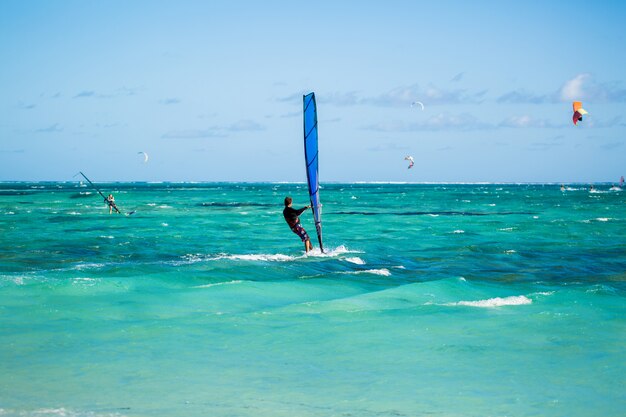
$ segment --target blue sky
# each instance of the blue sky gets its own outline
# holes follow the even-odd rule
[[[80,169],[97,181],[305,181],[302,139],[302,94],[315,91],[318,104],[321,181],[400,181],[581,182],[614,181],[626,173],[626,3],[615,1],[438,2],[400,1],[373,2],[213,1],[4,1],[0,4],[0,180],[70,180]],[[578,127],[571,123],[571,100],[581,99],[589,115]],[[415,168],[407,170],[404,155],[414,156]],[[151,158],[145,164],[139,152],[146,151]],[[426,108],[411,107],[412,101],[421,101]]]

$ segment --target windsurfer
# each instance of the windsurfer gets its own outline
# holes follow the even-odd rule
[[[109,213],[111,214],[114,208],[116,211],[116,212],[120,213],[120,212],[115,203],[115,200],[112,194],[109,194],[105,201],[109,206]]]
[[[303,213],[307,209],[311,208],[311,206],[306,206],[298,210],[292,208],[292,198],[288,196],[284,199],[285,208],[283,214],[286,221],[292,231],[300,237],[302,241],[305,245],[305,253],[313,249],[310,239],[306,231],[300,223],[299,215]]]

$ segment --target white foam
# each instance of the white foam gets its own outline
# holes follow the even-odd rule
[[[317,248],[305,254],[298,256],[287,255],[278,253],[279,254],[228,254],[224,253],[214,256],[199,254],[187,254],[183,256],[183,260],[177,261],[173,261],[167,262],[173,265],[179,265],[190,264],[205,261],[234,260],[235,261],[254,261],[277,262],[284,262],[305,259],[311,257],[335,257],[342,254],[351,253],[363,253],[356,251],[350,251],[343,245],[333,249],[328,249],[323,253]],[[356,257],[351,259],[361,259]]]
[[[326,248],[324,254],[318,249],[320,248],[315,248],[306,255],[312,257],[334,257],[338,255],[349,253],[363,253],[359,251],[354,251],[350,250],[343,245],[341,245],[335,248]]]
[[[512,254],[516,253],[516,250],[506,250],[505,253],[508,254]]]
[[[613,219],[609,218],[597,218],[594,220],[602,222],[606,222]]]
[[[230,281],[222,282],[206,284],[192,287],[193,288],[208,288],[216,286],[228,285],[237,284],[245,282],[246,281],[240,280],[234,280]]]
[[[459,230],[454,230],[453,233],[456,234],[462,234],[466,232],[463,230],[457,229]]]
[[[55,417],[57,416],[62,417],[123,417],[124,415],[117,412],[108,412],[104,413],[89,411],[76,411],[60,407],[62,408],[45,408],[34,410],[30,412],[21,412],[13,414],[12,410],[6,410],[7,415],[28,416]],[[4,414],[2,409],[0,409],[0,416]]]
[[[200,254],[187,254],[182,257],[185,260],[181,261],[177,261],[169,262],[172,264],[176,266],[187,264],[191,264],[195,263],[200,262],[207,259],[206,257]]]
[[[13,276],[7,276],[7,278],[15,284],[18,285],[25,285],[25,279],[28,279],[28,277],[24,276],[17,276],[11,277]]]
[[[358,275],[359,274],[371,274],[383,276],[391,276],[391,272],[387,269],[383,268],[381,269],[373,269],[358,271],[351,271],[341,272],[344,274]]]
[[[356,264],[360,265],[364,265],[366,263],[361,258],[357,257],[348,257],[350,258],[345,258],[345,261]]]
[[[487,308],[491,308],[504,306],[508,306],[525,305],[532,304],[532,300],[524,296],[511,296],[503,298],[498,297],[484,300],[472,301],[459,301],[461,302],[446,304],[449,305],[454,305],[476,307]]]
[[[170,226],[169,225],[168,223],[161,223],[161,226],[166,227]]]
[[[296,257],[282,254],[244,254],[242,255],[223,255],[211,259],[213,260],[226,259],[231,260],[254,261],[275,261],[282,262],[294,260],[296,259]]]
[[[97,269],[101,268],[105,266],[105,264],[101,263],[82,263],[73,267],[72,269],[76,270],[80,270],[96,268]]]
[[[95,286],[98,281],[97,279],[91,278],[75,278],[73,279],[72,280],[72,285]]]
[[[550,296],[552,295],[556,292],[554,291],[549,291],[545,292],[537,292],[529,295],[533,295]]]

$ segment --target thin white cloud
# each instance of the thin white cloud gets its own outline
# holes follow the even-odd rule
[[[612,118],[607,120],[600,118],[596,118],[591,115],[585,116],[584,121],[589,127],[598,128],[626,127],[626,124],[621,116],[616,116]]]
[[[206,129],[197,129],[177,130],[168,132],[160,136],[165,139],[185,139],[208,138],[221,138],[226,136],[226,135],[217,131],[213,128]]]
[[[461,81],[464,76],[465,73],[463,72],[461,72],[457,74],[449,81],[453,82],[457,82]]]
[[[370,105],[384,107],[409,107],[413,102],[418,101],[423,102],[426,106],[431,105],[464,104],[480,103],[484,100],[487,90],[471,92],[465,89],[456,88],[450,89],[439,87],[431,84],[424,88],[416,84],[405,86],[400,86],[378,95],[370,96],[361,96],[359,92],[355,91],[341,92],[335,92],[317,95],[317,99],[321,103],[343,106]],[[296,93],[277,99],[281,102],[294,102],[302,99],[302,93]]]
[[[345,93],[339,93],[335,92],[321,98],[320,102],[321,101],[324,103],[333,104],[339,106],[350,106],[357,105],[363,103],[363,99],[359,98],[357,91],[350,91]]]
[[[107,93],[96,92],[95,90],[85,90],[81,91],[71,98],[77,99],[88,98],[95,98],[102,99],[137,95],[141,89],[137,87],[121,87],[111,92]]]
[[[167,98],[160,100],[159,103],[165,105],[172,105],[181,103],[181,100],[177,98]]]
[[[302,91],[294,93],[293,94],[276,99],[276,101],[281,102],[302,102],[303,98],[304,95],[307,94],[304,90],[300,90]]]
[[[589,74],[579,74],[571,80],[567,81],[561,89],[560,94],[561,99],[566,101],[583,100],[603,102],[626,102],[626,89],[619,82],[598,82]]]
[[[207,138],[219,138],[228,137],[230,132],[231,133],[259,131],[265,130],[264,126],[252,120],[241,120],[227,126],[212,126],[202,129],[191,129],[175,130],[167,132],[160,137],[166,139],[184,139]]]
[[[518,128],[546,128],[563,127],[563,125],[555,125],[548,120],[544,119],[539,119],[532,116],[526,115],[521,115],[519,116],[513,116],[506,119],[499,124],[499,127]]]
[[[421,88],[418,84],[413,85],[398,87],[378,96],[364,99],[363,98],[362,102],[379,106],[390,107],[405,107],[416,101],[422,101],[426,106],[433,105],[464,104],[482,102],[487,91],[469,92],[464,89],[446,89],[431,85],[425,88]]]
[[[407,146],[399,145],[395,143],[387,143],[385,144],[380,144],[374,147],[367,148],[367,150],[375,152],[388,152],[393,151],[391,152],[404,151],[409,149],[409,147]]]
[[[546,139],[540,142],[533,142],[526,148],[532,151],[541,151],[551,149],[556,147],[563,146],[565,137],[564,135],[557,135],[550,138],[546,138]]]
[[[302,116],[302,112],[300,111],[296,112],[291,112],[283,114],[278,117],[282,118],[289,118],[300,117]]]
[[[86,90],[84,91],[82,91],[75,95],[73,98],[81,98],[94,97],[96,93],[94,92],[96,91]]]
[[[600,149],[601,148],[605,150],[614,150],[619,148],[624,147],[624,142],[621,142],[618,141],[614,142],[607,143],[600,145]]]
[[[519,90],[506,93],[497,98],[496,101],[498,103],[526,103],[539,104],[552,101],[551,96],[546,94],[543,95],[530,93],[524,90]]]
[[[523,89],[519,89],[505,93],[495,100],[499,103],[511,103],[515,104],[526,103],[534,104],[551,103],[558,103],[576,101],[619,102],[626,102],[626,89],[618,82],[597,82],[592,75],[587,73],[581,73],[564,82],[560,88],[548,93],[540,94],[529,92]]]
[[[363,129],[381,132],[399,132],[428,131],[458,130],[462,131],[490,129],[494,127],[487,123],[481,122],[473,116],[466,113],[458,115],[442,113],[431,117],[427,120],[407,123],[399,120],[369,125]]]
[[[37,132],[40,133],[55,133],[62,132],[63,128],[57,123],[56,123],[52,125],[44,128],[34,130]]]
[[[571,101],[585,99],[587,98],[584,91],[584,85],[590,78],[590,74],[580,74],[572,79],[567,81],[561,88],[560,93],[560,97],[562,101]]]
[[[252,131],[258,131],[265,130],[264,126],[258,123],[251,120],[241,120],[229,126],[225,129],[231,132]]]
[[[21,109],[27,110],[31,110],[35,108],[36,106],[36,104],[30,103],[25,103],[20,101],[17,107]]]

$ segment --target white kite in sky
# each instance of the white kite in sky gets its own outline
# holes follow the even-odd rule
[[[413,107],[417,105],[419,105],[420,106],[422,111],[424,110],[424,105],[423,103],[419,101],[414,101],[416,102],[411,103],[411,107]]]
[[[147,163],[149,158],[148,154],[145,152],[141,151],[137,153],[139,154],[143,154],[144,158],[144,163]]]

